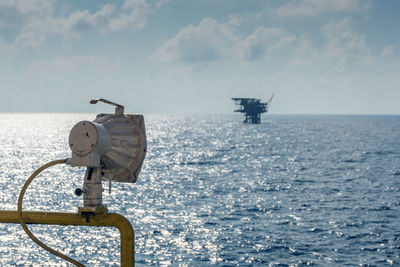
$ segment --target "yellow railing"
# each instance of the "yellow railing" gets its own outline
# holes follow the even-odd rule
[[[37,224],[60,225],[85,226],[110,227],[115,227],[120,231],[121,263],[122,267],[134,266],[134,230],[128,219],[119,214],[105,212],[105,213],[96,214],[70,213],[49,212],[23,211],[23,219],[26,224]],[[5,210],[0,212],[0,223],[20,223],[19,215],[17,211],[11,211]]]

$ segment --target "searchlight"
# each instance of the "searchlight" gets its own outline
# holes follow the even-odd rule
[[[130,221],[120,214],[110,213],[102,202],[102,180],[109,181],[109,190],[111,194],[111,182],[136,183],[145,157],[147,146],[144,119],[142,115],[124,114],[124,106],[109,101],[101,98],[90,100],[91,105],[101,102],[115,106],[115,112],[111,114],[102,113],[97,115],[94,121],[82,121],[76,124],[72,129],[69,136],[69,143],[72,153],[71,158],[55,160],[45,164],[36,170],[26,181],[20,192],[16,211],[0,211],[0,223],[19,223],[30,238],[42,248],[59,257],[78,266],[84,266],[82,263],[64,254],[49,247],[38,239],[28,228],[27,224],[71,225],[76,226],[112,226],[118,228],[121,234],[121,266],[134,266],[134,231]],[[79,207],[77,213],[73,213],[30,211],[23,211],[23,200],[25,192],[33,179],[46,169],[57,164],[68,164],[74,167],[87,167],[84,178],[83,187],[75,190],[77,196],[83,195],[83,207]]]

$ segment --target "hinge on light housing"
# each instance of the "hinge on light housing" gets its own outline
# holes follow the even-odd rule
[[[119,115],[123,115],[124,111],[124,106],[118,104],[102,98],[98,98],[96,99],[92,99],[90,102],[90,104],[96,104],[100,101],[101,102],[115,106],[116,106],[115,110],[115,114]]]

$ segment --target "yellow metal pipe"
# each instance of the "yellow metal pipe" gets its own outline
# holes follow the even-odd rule
[[[112,213],[102,213],[98,214],[90,213],[85,214],[77,213],[42,212],[32,211],[24,211],[23,214],[24,222],[27,224],[38,224],[61,225],[84,226],[95,226],[99,227],[103,226],[115,227],[120,231],[121,247],[121,267],[127,267],[134,266],[134,230],[129,220],[120,214]],[[18,212],[16,211],[2,210],[4,211],[0,211],[0,223],[20,223]]]

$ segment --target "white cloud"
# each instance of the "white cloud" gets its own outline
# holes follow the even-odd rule
[[[154,60],[167,62],[170,61],[181,61],[191,63],[209,61],[213,61],[222,57],[228,56],[232,53],[232,49],[238,41],[237,35],[236,37],[230,25],[217,23],[214,19],[208,18],[202,20],[198,26],[191,25],[181,29],[174,37],[166,42],[156,53],[153,57]]]
[[[122,6],[118,8],[114,5],[105,5],[99,10],[93,13],[86,10],[79,10],[72,13],[66,18],[54,18],[54,24],[58,26],[50,28],[47,26],[43,27],[48,29],[52,32],[62,33],[65,37],[80,37],[81,32],[92,30],[96,30],[104,34],[111,32],[120,31],[128,29],[136,31],[140,30],[145,26],[146,22],[147,16],[151,11],[150,7],[145,0],[126,0]]]
[[[253,60],[264,56],[268,53],[275,49],[278,49],[291,43],[296,39],[294,35],[290,35],[285,31],[278,28],[271,28],[267,29],[263,27],[259,27],[249,36],[242,42],[240,46],[240,50],[243,55],[245,59]]]
[[[233,26],[239,26],[246,22],[254,22],[260,19],[265,11],[261,11],[248,13],[244,15],[232,14],[229,15],[230,19],[229,24],[231,24]]]
[[[0,3],[0,28],[13,28],[18,34],[13,44],[19,47],[36,47],[43,43],[47,34],[58,34],[62,35],[67,39],[72,37],[79,38],[84,31],[94,30],[104,34],[109,32],[127,30],[132,30],[137,31],[141,29],[145,26],[147,17],[151,12],[151,7],[147,4],[146,0],[125,0],[122,6],[118,6],[112,4],[104,5],[98,10],[94,12],[90,12],[87,10],[76,10],[66,15],[55,16],[54,11],[55,0],[2,0]]]
[[[354,31],[352,22],[349,18],[344,20],[332,22],[325,25],[320,28],[321,38],[316,39],[315,32],[312,36],[305,34],[301,35],[298,39],[294,56],[290,58],[279,72],[283,82],[282,86],[287,88],[287,98],[296,93],[291,88],[302,88],[296,97],[307,103],[306,97],[311,95],[315,98],[319,99],[318,103],[313,104],[309,109],[302,107],[295,107],[304,110],[303,112],[327,112],[352,113],[356,110],[355,106],[359,101],[360,97],[377,89],[371,84],[378,80],[377,76],[386,77],[393,76],[386,71],[389,69],[384,60],[381,60],[374,55],[368,45],[364,34]],[[379,65],[383,68],[382,74],[378,75]],[[290,110],[294,107],[288,106],[287,109]],[[352,106],[350,102],[355,102]]]
[[[36,27],[40,21],[46,21],[52,18],[52,16],[54,9],[54,0],[4,0],[0,2],[0,29],[11,29],[17,32],[17,36],[14,41],[7,43],[15,49],[32,47],[34,48],[40,46],[45,40],[45,36],[41,31],[41,27]]]
[[[238,24],[231,21],[226,24],[220,24],[215,19],[207,18],[201,21],[198,26],[191,25],[181,29],[176,35],[165,43],[155,54],[151,59],[162,62],[179,61],[189,63],[193,63],[210,62],[218,59],[251,60],[259,59],[265,56],[266,54],[274,49],[278,49],[294,41],[295,37],[278,28],[269,28],[259,27],[250,35],[244,38],[235,34],[234,30]]]
[[[322,33],[326,36],[327,40],[327,44],[325,45],[322,57],[327,57],[333,59],[339,60],[343,63],[350,63],[355,61],[359,62],[364,63],[370,62],[372,58],[369,47],[366,43],[364,34],[357,33],[352,30],[351,23],[352,23],[350,19],[344,19],[338,22],[333,22],[326,25],[321,28]]]
[[[149,4],[147,4],[146,0],[126,0],[123,6],[120,10],[120,15],[111,19],[110,20],[108,25],[103,32],[108,32],[124,30],[124,29],[129,28],[136,31],[142,29],[145,25],[147,16],[151,11]]]
[[[334,11],[338,12],[341,11],[354,11],[366,9],[370,7],[370,2],[366,0],[301,0],[299,1],[293,1],[276,9],[275,13],[279,16],[287,17],[288,16],[315,16],[325,12]]]
[[[346,73],[370,69],[374,67],[373,63],[378,59],[373,54],[366,41],[365,35],[354,31],[352,27],[352,21],[349,19],[328,23],[320,28],[320,33],[322,38],[318,38],[318,42],[315,42],[315,34],[311,35],[303,34],[297,39],[296,46],[293,57],[289,58],[286,64],[284,73],[296,73],[300,75],[303,73],[313,74],[318,73],[317,80],[323,80],[327,77],[335,76],[338,73]]]
[[[63,29],[67,34],[77,34],[84,31],[97,28],[102,29],[108,25],[110,18],[110,16],[114,13],[115,7],[111,5],[105,5],[98,11],[92,14],[90,14],[87,10],[81,11],[81,10],[73,12],[69,17],[61,23],[65,25],[65,29]]]
[[[14,43],[14,46],[18,48],[25,48],[27,47],[36,48],[43,44],[46,38],[44,34],[36,33],[35,33],[31,31],[22,31],[17,37]]]

